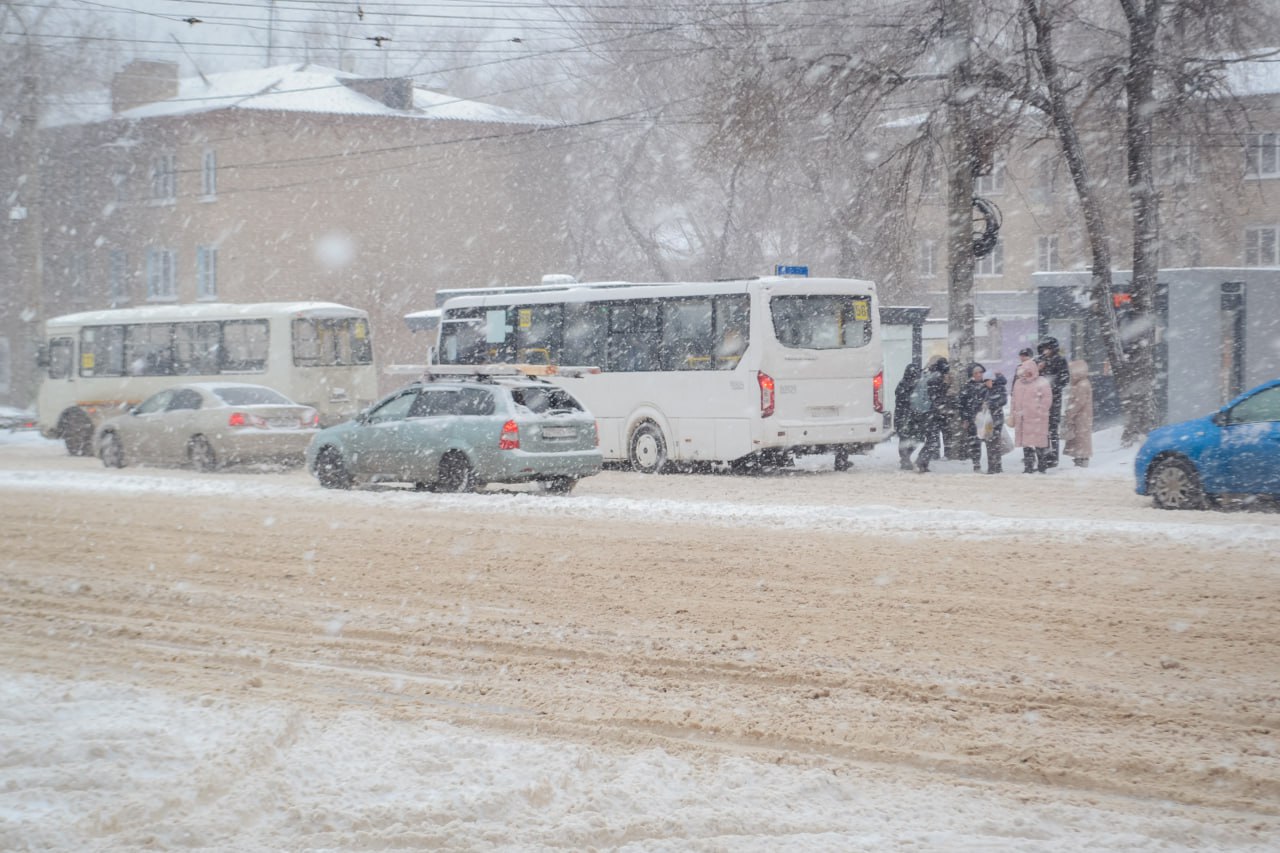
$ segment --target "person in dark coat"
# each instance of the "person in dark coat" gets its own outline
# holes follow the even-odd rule
[[[978,363],[970,364],[968,379],[958,394],[958,407],[965,432],[968,456],[971,460],[974,472],[981,472],[982,439],[977,432],[976,420],[979,412],[985,409],[989,390],[985,380],[985,367]]]
[[[912,454],[922,441],[923,435],[923,426],[917,413],[912,411],[911,396],[921,378],[921,367],[914,363],[907,366],[901,379],[895,389],[894,418],[894,427],[898,437],[898,448],[901,468],[908,471],[913,470]]]
[[[1068,362],[1060,352],[1057,338],[1048,337],[1039,342],[1036,363],[1040,375],[1049,381],[1052,392],[1051,406],[1049,412],[1049,442],[1045,454],[1045,467],[1055,467],[1058,463],[1061,419],[1064,392],[1070,381]]]
[[[993,379],[984,380],[988,390],[986,405],[991,415],[993,428],[990,439],[984,440],[987,456],[987,474],[1002,473],[1002,455],[1001,447],[1005,421],[1004,409],[1008,401],[1007,381],[1005,376],[997,370]]]
[[[931,462],[941,455],[942,444],[941,437],[946,425],[948,378],[950,367],[948,360],[940,357],[929,365],[929,373],[926,379],[930,408],[922,415],[924,446],[916,460],[916,469],[921,473],[927,473]]]

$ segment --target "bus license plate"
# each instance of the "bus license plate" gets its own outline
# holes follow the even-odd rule
[[[834,418],[839,416],[839,406],[812,406],[808,408],[809,416],[815,418]]]

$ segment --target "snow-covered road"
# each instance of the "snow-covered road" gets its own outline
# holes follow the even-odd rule
[[[764,477],[599,475],[568,499],[524,494],[434,495],[389,488],[327,493],[302,472],[110,471],[32,436],[0,436],[0,655],[0,848],[276,850],[1273,850],[1280,823],[1280,663],[1277,659],[1280,515],[1266,509],[1169,515],[1132,494],[1127,451],[1106,443],[1091,469],[987,478],[948,462],[928,477],[897,472],[887,447],[838,475],[819,457],[796,473]]]

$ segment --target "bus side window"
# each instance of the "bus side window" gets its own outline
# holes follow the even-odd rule
[[[605,345],[608,335],[608,307],[599,303],[568,303],[565,307],[561,363],[567,365],[604,367]]]
[[[661,305],[655,300],[629,300],[610,304],[608,348],[606,355],[606,369],[616,371],[649,371],[661,369],[659,354],[661,342]]]
[[[86,327],[81,330],[79,374],[85,377],[120,376],[126,375],[125,347],[125,332],[127,327],[120,325]]]
[[[713,318],[712,303],[710,299],[675,299],[666,301],[663,328],[663,368],[670,370],[696,370],[713,369]]]
[[[558,304],[520,306],[516,308],[515,336],[516,342],[515,361],[520,363],[543,364],[556,363],[560,352],[563,326],[562,306]]]
[[[132,324],[125,327],[124,349],[125,361],[129,375],[140,376],[173,375],[174,371],[173,352],[173,324],[163,323]]]
[[[61,337],[50,340],[48,351],[48,376],[52,379],[67,379],[73,375],[73,367],[74,343],[72,338],[66,337]]]
[[[265,372],[267,363],[269,338],[269,326],[266,320],[249,320],[247,321],[228,321],[223,324],[221,359],[221,370],[228,372]]]
[[[221,330],[220,324],[213,322],[178,323],[174,330],[174,345],[175,373],[179,375],[209,375],[218,373]]]
[[[714,338],[719,341],[716,350],[716,369],[731,370],[736,367],[749,342],[749,296],[745,294],[734,294],[716,297],[714,301],[715,315],[715,327]]]

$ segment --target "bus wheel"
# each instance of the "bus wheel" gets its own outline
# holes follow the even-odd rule
[[[78,409],[74,409],[63,415],[58,428],[63,438],[68,453],[73,456],[91,456],[93,452],[93,425],[88,416]]]
[[[126,464],[122,444],[118,436],[113,432],[107,432],[102,436],[99,449],[99,455],[105,467],[116,468],[123,468]]]
[[[191,439],[188,446],[188,457],[193,467],[198,471],[207,472],[217,470],[217,461],[214,451],[205,438],[201,436],[196,436]]]
[[[631,437],[628,456],[632,469],[638,472],[648,474],[660,473],[667,467],[667,446],[661,430],[657,425],[651,422],[644,422],[636,428]]]
[[[851,467],[849,459],[850,451],[848,445],[842,445],[835,450],[834,467],[835,471],[847,471]]]
[[[353,484],[353,478],[346,468],[338,451],[332,447],[327,447],[320,451],[315,464],[315,474],[321,486],[328,489],[350,489]]]

